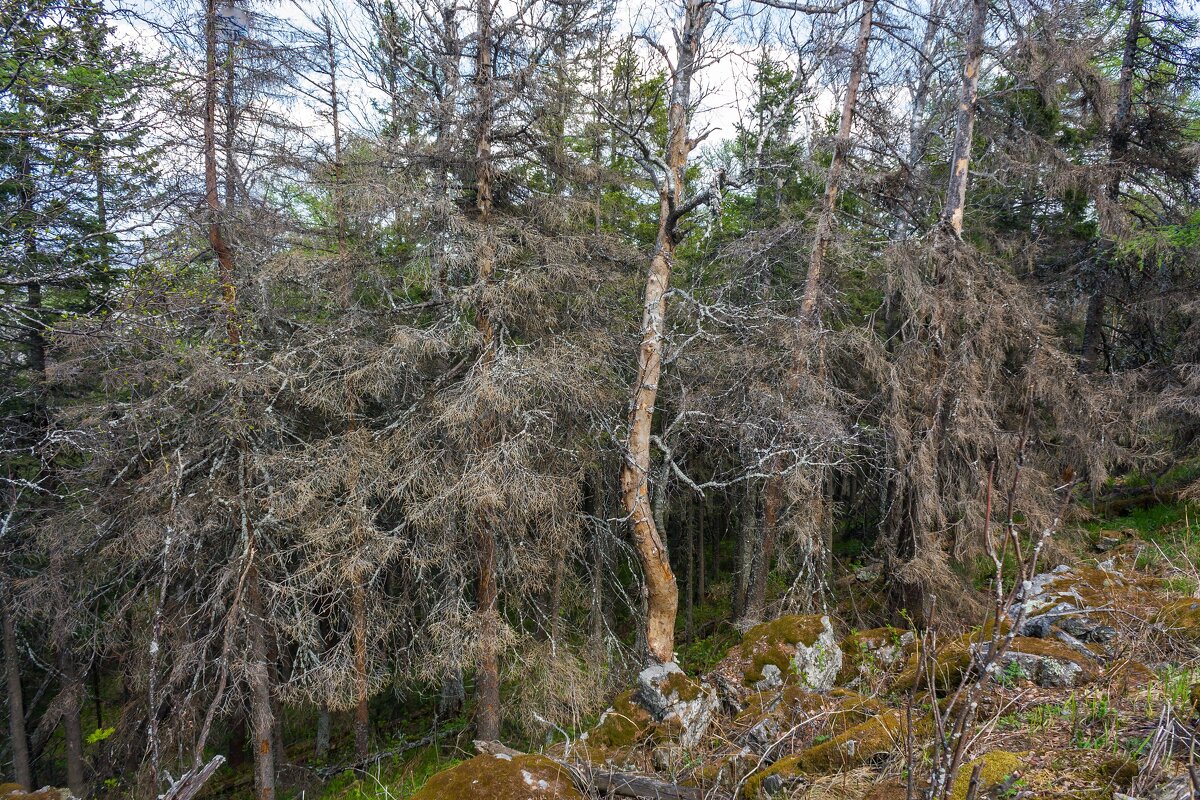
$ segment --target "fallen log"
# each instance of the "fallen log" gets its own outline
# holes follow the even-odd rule
[[[684,786],[641,774],[598,768],[588,762],[568,761],[550,756],[546,756],[566,770],[580,791],[589,794],[613,795],[644,800],[729,800],[730,794],[718,791]],[[520,751],[510,748],[498,742],[477,740],[473,743],[478,751],[485,754],[514,756],[525,755]]]

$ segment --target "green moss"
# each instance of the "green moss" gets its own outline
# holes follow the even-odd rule
[[[413,796],[413,800],[583,800],[583,796],[573,784],[567,771],[560,765],[541,755],[520,755],[509,758],[491,755],[481,755],[435,775]]]
[[[827,741],[813,746],[795,755],[781,759],[765,770],[749,778],[745,785],[745,796],[751,800],[765,797],[763,782],[776,775],[785,782],[807,775],[826,774],[867,764],[891,753],[904,738],[905,728],[903,714],[897,710],[891,710],[849,728]]]
[[[972,646],[980,644],[985,634],[979,631],[967,635],[942,647],[937,654],[934,667],[935,687],[938,692],[948,692],[956,689],[972,663]],[[1096,675],[1094,668],[1082,655],[1071,648],[1055,640],[1026,637],[1015,637],[1012,642],[1008,652],[1037,655],[1075,664],[1081,668],[1086,680],[1094,679]],[[896,691],[907,691],[913,688],[917,675],[919,652],[909,658],[905,669],[897,678],[892,687]],[[922,678],[922,684],[926,683],[929,678]]]
[[[1140,773],[1140,765],[1136,759],[1122,756],[1115,756],[1105,760],[1099,765],[1097,772],[1101,782],[1119,789],[1128,789]]]
[[[812,646],[824,631],[823,617],[816,615],[787,615],[753,627],[747,631],[743,638],[743,645],[754,647],[766,644],[784,643],[793,645],[802,644]]]
[[[634,745],[646,736],[653,727],[653,720],[649,712],[634,700],[634,690],[629,690],[617,696],[599,724],[589,732],[587,740],[589,747],[609,748],[622,748]]]
[[[1171,601],[1162,607],[1156,616],[1155,622],[1162,625],[1172,633],[1185,639],[1196,641],[1200,640],[1200,600],[1193,598],[1183,598]]]
[[[674,694],[680,701],[689,702],[698,698],[701,693],[701,687],[699,683],[691,679],[681,672],[672,672],[663,683],[661,688],[664,695],[669,698]]]
[[[876,667],[889,666],[886,664],[876,664],[876,654],[881,648],[894,647],[898,649],[902,647],[902,637],[909,631],[889,626],[867,630],[854,632],[845,637],[841,643],[843,661],[836,680],[840,684],[844,684],[858,677],[864,671]]]
[[[764,678],[763,670],[769,664],[777,667],[784,676],[796,674],[793,659],[797,645],[814,646],[825,629],[821,615],[789,615],[755,626],[746,632],[741,645],[741,652],[750,660],[744,675],[744,685],[751,686]]]
[[[977,764],[982,764],[980,775],[978,796],[985,796],[988,791],[1002,784],[1022,766],[1022,759],[1016,754],[1005,751],[993,751],[963,765],[956,777],[949,795],[950,800],[965,800],[970,784],[971,776]]]

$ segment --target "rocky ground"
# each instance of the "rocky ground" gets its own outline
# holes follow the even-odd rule
[[[1189,767],[1200,733],[1200,558],[1200,535],[1187,523],[1174,525],[1170,536],[1129,529],[1096,530],[1072,548],[1060,548],[1061,564],[1034,574],[1023,605],[1003,606],[999,625],[986,623],[987,592],[982,582],[975,608],[920,634],[898,627],[852,628],[847,620],[871,618],[867,606],[884,596],[886,578],[869,563],[846,570],[836,594],[846,600],[828,615],[784,616],[753,627],[712,666],[688,675],[674,663],[645,669],[588,729],[533,754],[482,741],[458,763],[414,784],[352,783],[353,792],[312,796],[433,800],[578,800],[589,797],[638,797],[689,800],[788,798],[863,800],[1037,798],[1176,800],[1195,796]],[[58,800],[59,789],[23,794],[12,785],[0,785],[0,800]],[[972,716],[956,740],[953,726],[968,708]],[[949,753],[957,753],[957,768],[940,769]],[[941,790],[926,794],[939,774],[945,778]]]
[[[939,762],[937,739],[950,740],[953,723],[968,705],[958,687],[980,687],[969,696],[976,714],[963,732],[959,763],[940,796],[948,798],[1192,798],[1189,773],[1200,673],[1192,668],[1200,634],[1200,606],[1190,560],[1130,531],[1101,531],[1093,540],[1094,554],[1041,572],[1031,581],[1026,608],[1007,607],[997,635],[981,627],[918,636],[905,629],[840,630],[828,616],[787,616],[753,627],[711,671],[689,677],[673,664],[643,670],[634,687],[619,696],[591,730],[535,756],[480,742],[483,753],[433,777],[415,796],[418,800],[580,798],[595,795],[690,798],[785,798],[883,800],[924,797]],[[1007,646],[985,676],[977,677],[994,641]],[[857,593],[864,596],[880,578],[869,569],[859,571]]]

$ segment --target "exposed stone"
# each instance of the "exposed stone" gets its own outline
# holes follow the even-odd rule
[[[766,770],[750,777],[744,787],[745,796],[752,799],[769,797],[805,779],[805,776],[824,774],[872,763],[891,754],[903,740],[905,735],[904,717],[899,710],[889,710],[847,730],[827,741],[809,748],[795,755],[778,760]],[[927,724],[923,719],[919,724],[923,727]]]
[[[780,685],[797,685],[808,691],[825,692],[833,687],[842,664],[843,656],[828,617],[816,615],[789,615],[753,627],[746,632],[741,643],[730,652],[713,671],[713,679],[721,689],[729,706],[736,708],[744,707],[750,692],[775,690]]]
[[[1025,620],[1020,632],[1024,636],[1039,638],[1052,638],[1056,630],[1064,632],[1083,642],[1107,643],[1117,635],[1116,629],[1104,623],[1068,602],[1061,602],[1031,618]]]
[[[851,633],[840,643],[843,654],[842,664],[837,679],[839,685],[850,686],[890,669],[903,660],[914,649],[915,637],[911,631],[889,627],[885,627]]]
[[[583,796],[575,786],[565,768],[544,756],[531,754],[512,756],[500,754],[478,756],[436,774],[413,796],[413,800],[583,800]]]
[[[719,703],[716,691],[706,683],[692,680],[673,662],[648,666],[638,675],[637,701],[649,712],[656,722],[666,724],[679,729],[679,743],[686,748],[693,747],[699,743],[706,732]]]
[[[1010,670],[1015,663],[1025,678],[1044,688],[1072,688],[1080,683],[1085,671],[1078,663],[1035,654],[1018,652],[1007,652],[997,660],[1001,671]]]

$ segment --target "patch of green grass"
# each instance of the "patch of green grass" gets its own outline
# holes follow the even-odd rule
[[[1169,503],[1134,509],[1127,514],[1115,518],[1096,520],[1087,523],[1086,528],[1093,533],[1106,530],[1131,528],[1137,531],[1143,537],[1151,540],[1184,520],[1185,514],[1185,503]]]
[[[688,675],[699,675],[711,670],[740,639],[738,632],[730,626],[722,626],[715,634],[680,645],[677,649],[679,665]]]
[[[459,759],[443,759],[433,746],[422,749],[410,757],[385,760],[371,770],[364,772],[347,771],[333,778],[318,796],[318,800],[405,800],[415,794],[434,774],[460,763]]]
[[[1187,576],[1175,576],[1162,579],[1162,583],[1164,590],[1185,595],[1192,595],[1197,588],[1197,584],[1194,578]]]

